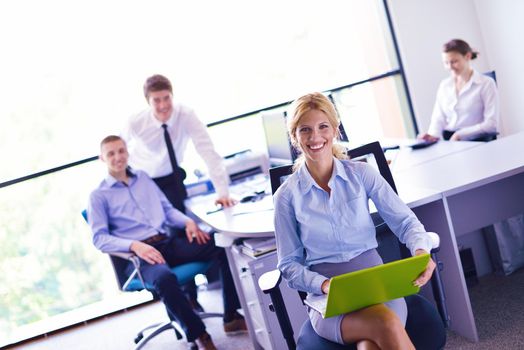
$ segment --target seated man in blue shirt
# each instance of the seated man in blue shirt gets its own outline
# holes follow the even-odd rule
[[[175,275],[171,273],[170,267],[187,262],[213,260],[219,265],[223,289],[224,315],[224,329],[226,333],[246,330],[245,320],[236,311],[240,306],[224,250],[215,246],[214,242],[208,234],[200,230],[194,221],[173,207],[159,188],[145,172],[138,170],[133,170],[128,167],[128,152],[125,142],[118,136],[111,135],[102,140],[100,159],[107,165],[108,175],[90,195],[88,210],[89,224],[93,233],[93,243],[102,252],[134,252],[141,260],[141,272],[144,280],[152,285],[168,309],[180,322],[190,343],[196,341],[200,349],[216,349],[200,317],[196,315],[183,293]],[[185,230],[185,237],[180,235],[168,236],[167,226]],[[132,263],[128,268],[132,271]]]

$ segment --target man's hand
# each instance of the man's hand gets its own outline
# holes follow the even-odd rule
[[[426,134],[420,134],[416,137],[419,139],[421,139],[428,142],[435,142],[439,140],[439,138],[429,134],[425,133]]]
[[[192,220],[190,220],[186,222],[186,228],[185,230],[188,241],[192,244],[194,238],[197,242],[199,244],[204,244],[208,242],[211,238],[208,234],[199,229],[198,225]]]
[[[165,264],[166,262],[161,253],[157,249],[152,246],[142,242],[138,241],[134,241],[130,246],[130,250],[136,254],[136,255],[144,260],[150,264]]]
[[[236,204],[237,202],[236,200],[228,196],[224,196],[216,199],[215,203],[216,205],[220,205],[224,207],[230,207]]]
[[[431,278],[434,270],[435,270],[436,266],[435,262],[430,258],[430,259],[426,268],[418,277],[413,283],[416,286],[421,287],[427,283]],[[429,253],[422,249],[417,249],[415,253],[415,256]]]

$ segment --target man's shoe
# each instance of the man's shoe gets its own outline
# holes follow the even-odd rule
[[[244,317],[234,318],[233,320],[228,322],[224,322],[224,330],[226,334],[232,334],[243,333],[247,331],[247,326]]]
[[[198,346],[198,350],[217,350],[210,336],[207,332],[205,332],[195,340],[195,342]]]
[[[198,347],[195,342],[188,342],[187,345],[187,350],[198,350]]]

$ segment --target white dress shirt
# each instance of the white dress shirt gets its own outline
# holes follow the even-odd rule
[[[184,154],[189,140],[191,139],[197,152],[203,159],[207,165],[210,178],[219,197],[228,196],[229,179],[222,158],[216,151],[205,126],[198,118],[193,110],[181,104],[173,103],[173,111],[171,116],[167,121],[168,129],[179,165],[183,162]],[[164,130],[161,122],[156,119],[151,109],[147,109],[131,117],[122,135],[128,146],[130,156],[129,163],[133,168],[143,170],[153,178],[161,177],[171,174],[173,170],[170,161],[164,137]]]
[[[438,89],[435,105],[433,111],[428,134],[437,137],[442,137],[443,130],[455,131],[462,140],[468,140],[485,133],[497,132],[499,120],[499,99],[496,85],[493,79],[473,70],[473,74],[457,96],[453,77],[449,77],[443,80]]]

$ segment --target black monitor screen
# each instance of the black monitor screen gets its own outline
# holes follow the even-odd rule
[[[262,114],[262,120],[267,144],[268,154],[270,162],[274,164],[288,164],[292,163],[294,158],[292,152],[292,147],[288,138],[287,129],[286,127],[285,116],[283,112],[277,112],[273,113],[268,113]]]

